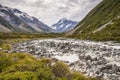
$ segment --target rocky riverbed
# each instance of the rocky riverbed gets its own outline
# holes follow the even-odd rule
[[[79,71],[84,73],[89,76],[96,77],[103,79],[110,80],[120,80],[120,45],[119,43],[105,42],[97,42],[87,41],[71,39],[44,39],[42,40],[38,40],[28,41],[21,43],[20,43],[13,45],[12,52],[25,52],[31,54],[37,58],[39,58],[44,57],[58,60],[66,62],[70,67],[71,69]]]

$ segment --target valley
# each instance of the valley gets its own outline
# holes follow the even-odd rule
[[[1,0],[0,3],[0,80],[120,80],[120,0],[55,0],[57,1],[51,0],[36,0],[33,2],[26,1],[28,0],[21,0],[19,5],[18,2],[14,0],[17,4],[13,7],[8,4],[2,4],[7,2],[7,0]],[[22,10],[22,9],[23,6],[27,8]],[[16,6],[21,6],[21,9]],[[94,6],[94,9],[89,9]],[[84,18],[84,14],[86,14],[85,16]],[[32,1],[34,0],[29,0]]]

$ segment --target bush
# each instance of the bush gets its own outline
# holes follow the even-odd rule
[[[41,68],[36,72],[37,74],[37,76],[39,80],[52,80],[54,76],[54,75],[52,71],[49,67],[43,67],[45,68]]]
[[[62,62],[59,62],[55,63],[52,67],[53,73],[54,73],[56,77],[66,77],[70,72],[70,70],[68,66]]]

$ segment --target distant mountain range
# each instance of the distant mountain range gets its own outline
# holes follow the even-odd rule
[[[10,32],[29,33],[49,33],[54,32],[59,33],[71,30],[77,25],[77,22],[75,21],[69,20],[65,18],[60,19],[57,23],[54,24],[50,27],[45,24],[37,19],[37,18],[30,16],[28,14],[21,11],[17,9],[15,9],[8,7],[0,5],[0,32],[7,32],[5,33]]]
[[[74,29],[66,33],[68,34],[65,35],[70,36],[73,38],[73,37],[85,39],[98,40],[103,40],[103,41],[105,40],[110,41],[108,40],[112,41],[110,40],[115,41],[120,41],[120,0],[104,0],[99,4],[91,11],[90,10],[90,14],[89,12],[88,15],[80,22],[78,24]]]
[[[77,24],[77,22],[75,21],[69,20],[65,18],[61,18],[58,22],[52,25],[51,28],[54,29],[55,32],[60,32],[58,33],[68,31],[73,29]]]
[[[54,30],[49,27],[45,24],[37,19],[37,18],[30,16],[26,13],[20,11],[20,10],[7,7],[0,5],[0,32],[18,32],[27,33],[25,32],[30,33],[44,33],[42,32],[47,33],[54,32]]]

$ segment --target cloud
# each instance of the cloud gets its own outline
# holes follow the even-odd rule
[[[49,25],[53,24],[54,23],[59,19],[63,17],[65,17],[69,19],[79,21],[84,18],[87,13],[93,8],[101,1],[103,0],[0,0],[0,4],[2,4],[6,6],[14,8],[18,8],[20,10],[29,14],[29,15],[37,17],[39,20]]]

